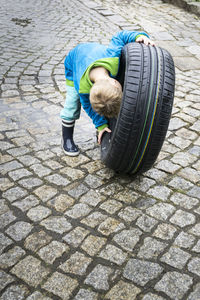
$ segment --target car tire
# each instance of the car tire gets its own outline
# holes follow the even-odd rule
[[[101,145],[101,158],[105,165],[119,173],[134,174],[140,174],[150,169],[153,165],[162,147],[167,131],[171,115],[173,103],[175,83],[175,71],[173,59],[168,51],[159,47],[149,46],[138,43],[129,43],[123,47],[120,62],[120,69],[118,79],[122,85],[123,91],[123,96],[120,111],[117,119],[110,119],[108,120],[111,133],[104,133]]]

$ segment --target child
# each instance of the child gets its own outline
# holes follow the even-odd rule
[[[81,105],[92,120],[99,133],[98,138],[98,142],[100,145],[102,136],[105,131],[110,132],[112,131],[108,128],[108,122],[106,118],[116,117],[118,114],[122,97],[122,88],[119,82],[115,79],[117,75],[119,67],[119,61],[122,47],[126,44],[132,42],[138,42],[154,46],[154,43],[150,40],[148,35],[144,32],[122,31],[114,35],[108,47],[95,43],[88,43],[80,44],[70,51],[66,57],[64,63],[65,67],[66,87],[67,92],[65,104],[60,114],[62,121],[62,146],[65,153],[70,156],[76,156],[79,154],[79,150],[73,140],[73,134],[75,122],[80,116]]]

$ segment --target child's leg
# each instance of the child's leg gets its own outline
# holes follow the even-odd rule
[[[66,86],[66,92],[67,90],[66,97],[64,107],[61,111],[60,116],[62,120],[70,121],[79,119],[80,115],[81,107],[79,96],[74,87],[68,86]]]
[[[79,150],[77,146],[74,143],[73,138],[73,134],[74,130],[75,120],[79,118],[80,114],[81,107],[80,103],[79,96],[74,87],[68,86],[67,87],[67,91],[65,104],[60,114],[60,116],[62,120],[62,139],[63,137],[62,146],[64,151],[67,155],[72,156],[76,156],[79,154]]]

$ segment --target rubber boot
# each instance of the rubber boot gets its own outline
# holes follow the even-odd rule
[[[66,121],[62,120],[62,147],[66,155],[67,154],[69,156],[75,156],[79,155],[80,152],[78,148],[75,144],[73,140],[73,136],[75,121]]]

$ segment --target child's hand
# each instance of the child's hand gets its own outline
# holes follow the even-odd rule
[[[105,132],[111,133],[110,132],[112,131],[107,127],[106,126],[103,130],[99,131],[98,138],[98,144],[101,144],[101,140],[104,133]]]
[[[145,43],[143,44],[147,45],[155,46],[155,43],[149,39],[149,38],[144,35],[140,36],[136,39],[136,42],[141,43]]]

